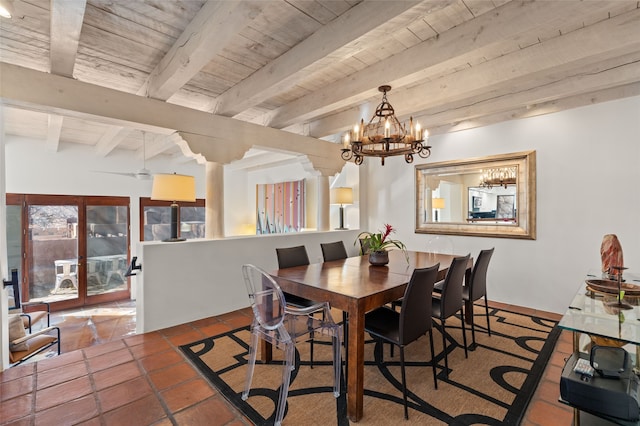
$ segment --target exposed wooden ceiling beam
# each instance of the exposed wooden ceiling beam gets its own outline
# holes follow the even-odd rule
[[[636,54],[614,61],[610,60],[584,67],[579,73],[564,76],[556,81],[549,81],[546,85],[531,87],[524,82],[516,91],[493,91],[493,97],[484,100],[480,97],[470,98],[429,109],[420,113],[416,118],[433,134],[438,134],[444,129],[450,128],[450,124],[468,121],[491,124],[494,117],[501,113],[504,117],[511,113],[512,118],[523,118],[525,112],[536,111],[536,116],[544,113],[555,112],[557,108],[549,109],[549,105],[559,104],[563,98],[572,99],[572,103],[563,103],[567,108],[587,105],[598,101],[607,100],[611,97],[598,96],[594,94],[611,93],[618,93],[620,97],[631,96],[622,94],[637,78],[640,73],[640,55]],[[583,104],[577,103],[583,100]]]
[[[246,26],[247,22],[258,13],[257,4],[235,1],[206,1],[202,8],[151,73],[147,82],[140,91],[146,91],[146,95],[154,99],[167,100],[192,78],[221,51],[238,32]]]
[[[377,28],[381,25],[420,3],[419,1],[385,2],[366,1],[359,4],[321,28],[303,41],[218,97],[215,113],[226,116],[234,116],[270,98],[285,89],[296,85],[306,77],[305,71],[314,64],[330,55],[336,55],[338,51],[346,45],[353,42],[363,35]],[[358,50],[351,49],[349,54],[354,54]]]
[[[0,62],[0,99],[8,105],[37,111],[58,112],[68,115],[73,113],[84,118],[121,126],[139,127],[143,125],[178,130],[194,156],[201,155],[208,161],[224,164],[240,158],[258,141],[262,145],[272,148],[296,152],[306,155],[317,172],[326,176],[332,176],[341,170],[345,163],[340,157],[341,146],[329,142],[274,129],[183,107],[162,101],[151,99],[13,65]],[[102,150],[108,154],[110,146]]]
[[[284,128],[302,120],[313,120],[315,117],[345,108],[355,102],[363,102],[378,95],[377,86],[383,84],[389,84],[396,90],[403,86],[415,83],[429,76],[434,76],[482,57],[483,51],[497,44],[512,43],[517,47],[522,35],[528,32],[556,26],[561,17],[563,24],[569,24],[566,11],[575,9],[575,4],[568,2],[509,2],[492,12],[480,16],[413,47],[335,82],[328,86],[296,100],[274,111],[266,122],[271,127]],[[580,9],[580,15],[574,14],[574,20],[581,23],[585,17],[606,11],[608,6],[601,2],[593,2]]]
[[[139,153],[141,158],[143,158],[143,150],[146,155],[143,159],[147,160],[162,154],[167,151],[176,146],[176,144],[172,136],[173,135],[147,135],[147,139],[145,145],[145,149],[139,149]]]
[[[390,95],[390,101],[402,116],[402,111],[423,111],[440,105],[480,96],[484,99],[492,98],[495,93],[516,93],[525,85],[543,85],[573,75],[576,70],[608,59],[612,59],[629,54],[640,49],[640,26],[636,24],[640,16],[640,8],[628,14],[610,19],[528,47],[515,52],[446,76],[413,87],[409,90],[400,90]],[[333,134],[347,129],[362,118],[361,108],[352,108],[311,123],[311,136],[320,137]],[[375,106],[368,105],[371,112]],[[601,34],[607,34],[606,38]]]
[[[97,154],[104,157],[108,155],[123,140],[128,136],[131,131],[131,128],[126,128],[122,126],[110,126],[101,137],[95,147],[95,150]]]
[[[568,109],[614,100],[635,96],[640,96],[640,83],[635,82],[624,86],[619,86],[594,92],[586,93],[564,98],[558,99],[533,105],[529,105],[507,111],[501,111],[486,115],[483,115],[481,119],[475,119],[471,118],[446,124],[441,126],[432,128],[434,134],[441,134],[481,127],[506,121],[516,119],[532,117],[562,111]]]
[[[58,115],[48,114],[48,122],[46,142],[46,149],[53,152],[57,152],[59,147],[60,139],[64,117]]]
[[[72,1],[64,0],[50,0],[50,69],[52,73],[63,76],[72,77],[75,64],[86,5],[86,0],[76,0]]]

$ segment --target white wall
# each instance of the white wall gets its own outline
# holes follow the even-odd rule
[[[137,333],[147,332],[221,314],[249,306],[249,302],[241,273],[241,266],[247,262],[268,270],[277,269],[276,247],[286,247],[305,245],[311,263],[323,262],[320,243],[342,240],[349,256],[358,255],[359,246],[354,245],[359,230],[345,231],[311,232],[228,238],[217,240],[198,240],[176,243],[151,242],[139,243],[138,249],[142,254],[141,258],[142,272],[131,280],[137,287]]]
[[[603,235],[610,233],[617,234],[622,244],[626,266],[635,271],[640,271],[640,143],[640,96],[556,113],[430,138],[432,157],[426,160],[419,159],[416,164],[532,150],[537,151],[537,239],[533,241],[477,237],[450,237],[456,252],[476,256],[480,249],[492,247],[496,248],[489,271],[488,288],[490,299],[522,306],[560,313],[564,312],[588,270],[600,266],[599,250]],[[363,206],[371,230],[377,229],[388,222],[399,230],[395,237],[405,242],[410,249],[423,250],[433,235],[414,233],[414,165],[408,165],[400,158],[391,158],[383,168],[376,159],[367,159],[362,181],[368,202]]]

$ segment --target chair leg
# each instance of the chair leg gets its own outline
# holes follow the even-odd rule
[[[348,349],[348,316],[347,312],[343,311],[343,337],[342,341],[345,348],[345,355]],[[345,372],[345,377],[347,376],[348,370],[348,356],[344,356]]]
[[[448,373],[449,369],[448,364],[448,357],[446,347],[446,341],[445,330],[446,330],[445,326],[446,320],[442,318],[441,322],[442,326],[442,334],[443,350],[445,357],[445,372],[447,379],[448,377]]]
[[[474,319],[471,323],[472,339],[472,343],[471,350],[475,350],[476,346],[475,333],[475,316]]]
[[[285,346],[285,364],[282,377],[283,377],[281,390],[277,408],[275,415],[275,419],[274,426],[281,426],[285,411],[290,379],[292,367],[294,362],[294,355],[295,347],[292,341]]]
[[[399,346],[400,353],[401,373],[403,389],[404,414],[405,420],[408,420],[407,394],[406,379],[404,359],[404,346]]]
[[[314,350],[314,340],[313,336],[310,340],[310,368],[313,369]]]
[[[468,352],[466,334],[466,330],[464,314],[464,310],[462,307],[460,311],[461,313],[462,332],[463,336],[463,345],[465,354],[465,358],[468,358]]]
[[[437,390],[437,378],[436,363],[434,355],[435,352],[434,349],[433,334],[431,329],[429,332],[430,347],[431,353],[432,366],[434,383],[435,390],[436,388]]]
[[[310,368],[313,369],[314,349],[314,332],[311,318],[307,319],[307,324],[309,332],[310,337],[309,341],[310,345]],[[324,311],[323,313],[323,321],[324,319]]]
[[[252,378],[254,371],[255,364],[257,353],[256,349],[258,344],[258,334],[252,333],[248,357],[248,366],[246,378],[245,383],[245,388],[242,394],[242,400],[247,400],[250,389]]]
[[[333,356],[334,378],[334,384],[333,393],[336,398],[340,396],[340,377],[342,368],[341,361],[341,349],[340,327],[338,327],[337,330],[334,330],[333,343]]]
[[[485,310],[487,322],[488,335],[491,336],[490,323],[489,319],[488,304],[486,293],[484,297],[485,306]]]

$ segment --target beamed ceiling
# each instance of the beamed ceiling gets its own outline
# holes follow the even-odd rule
[[[1,62],[241,121],[338,143],[340,134],[362,118],[368,120],[381,98],[377,87],[385,83],[394,87],[387,96],[401,118],[414,117],[434,135],[640,94],[640,12],[638,0],[582,1],[430,0],[426,1],[290,0],[224,1],[122,0],[13,0],[13,19],[0,18],[0,58]],[[184,158],[176,142],[178,128],[134,124],[113,125],[87,113],[70,113],[60,108],[39,107],[3,98],[4,133],[41,140],[56,152],[63,143],[92,145],[97,155],[106,156],[115,150],[141,151],[143,130],[149,131],[146,158],[162,155]],[[282,156],[270,155],[264,161],[283,162]],[[256,167],[255,154],[244,161]]]

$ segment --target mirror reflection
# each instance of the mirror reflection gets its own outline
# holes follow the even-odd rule
[[[517,214],[516,185],[512,184],[504,187],[493,187],[489,188],[483,187],[468,187],[468,210],[467,221],[473,223],[486,223],[490,222],[502,224],[517,224]]]
[[[416,166],[416,232],[467,235],[498,236],[535,239],[535,151],[448,162],[427,164]]]

